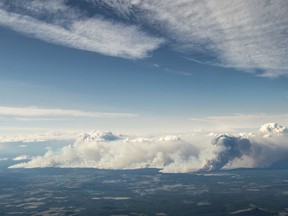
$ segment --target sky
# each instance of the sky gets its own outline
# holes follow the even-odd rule
[[[79,1],[65,0],[0,0],[0,137],[50,132],[105,130],[122,133],[153,134],[201,131],[210,131],[226,132],[255,130],[265,123],[275,122],[287,127],[288,115],[288,18],[286,14],[288,10],[288,2],[281,0],[227,0],[215,1],[181,0],[177,1],[169,0],[83,0]]]

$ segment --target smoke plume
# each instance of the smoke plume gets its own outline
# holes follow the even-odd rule
[[[287,128],[279,125],[275,123],[268,123],[261,126],[258,134],[245,134],[241,136],[225,135],[218,135],[213,141],[212,139],[212,144],[216,145],[217,149],[214,153],[214,157],[206,160],[203,166],[200,170],[203,171],[210,171],[219,170],[226,166],[228,168],[232,166],[255,168],[260,168],[269,167],[275,163],[283,161],[288,160],[288,132]]]
[[[218,147],[219,147],[217,152],[215,153],[215,157],[211,159],[208,159],[207,161],[201,170],[206,171],[220,170],[222,168],[231,161],[232,161],[236,158],[240,158],[244,155],[248,154],[251,150],[251,145],[252,145],[249,139],[245,138],[237,137],[226,135],[220,135],[213,140],[212,143]]]
[[[116,135],[111,132],[94,132],[81,134],[75,142],[56,151],[50,149],[42,156],[33,157],[30,161],[16,164],[9,168],[26,168],[49,167],[84,168],[113,169],[125,169],[158,168],[161,172],[174,173],[178,173],[200,171],[214,171],[224,169],[241,168],[254,168],[269,167],[276,163],[283,161],[288,161],[288,133],[286,128],[274,123],[270,123],[262,126],[258,132],[244,134],[232,135],[222,134],[214,136],[212,140],[212,145],[208,145],[212,137],[202,133],[192,136],[182,135],[176,136],[172,135],[157,137],[136,137],[124,135]]]

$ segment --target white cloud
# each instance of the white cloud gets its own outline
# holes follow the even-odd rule
[[[0,116],[20,117],[27,117],[23,119],[21,118],[19,119],[26,120],[27,120],[32,117],[32,118],[43,117],[81,117],[102,118],[118,118],[133,117],[137,116],[135,114],[127,113],[120,113],[98,112],[88,112],[79,110],[67,109],[52,109],[33,107],[18,107],[0,106]]]
[[[214,58],[213,63],[217,62],[222,65],[245,69],[260,69],[264,70],[264,75],[269,76],[274,76],[288,74],[288,65],[286,59],[288,53],[287,44],[288,44],[287,31],[288,19],[286,15],[288,7],[287,2],[278,0],[274,1],[258,0],[253,1],[247,0],[229,0],[217,1],[211,0],[205,1],[181,0],[183,1],[164,0],[162,1],[143,1],[141,7],[147,10],[147,17],[151,22],[160,24],[161,23],[168,36],[179,42],[185,48],[190,52],[209,54]],[[185,19],[185,24],[182,23]]]
[[[111,14],[115,14],[127,21],[132,20],[129,24],[117,21],[112,15],[107,19],[102,16],[88,17],[83,13],[66,5],[64,1],[13,1],[9,2],[16,8],[17,14],[7,8],[4,4],[0,5],[0,24],[48,42],[99,53],[106,55],[117,56],[128,58],[141,58],[146,57],[148,53],[156,49],[165,41],[178,50],[186,51],[191,58],[204,63],[237,68],[248,71],[263,70],[261,75],[270,77],[288,74],[288,64],[286,58],[288,51],[288,41],[287,32],[288,18],[286,14],[288,9],[288,2],[280,0],[271,1],[265,0],[225,0],[219,1],[209,0],[205,1],[189,0],[176,1],[172,0],[142,0],[85,0],[99,9],[111,10]],[[48,21],[43,21],[38,18],[45,15],[49,17]],[[161,36],[150,36],[149,29]],[[149,27],[144,30],[143,26]]]
[[[50,43],[53,43],[74,48],[96,52],[106,55],[123,57],[126,58],[142,58],[147,56],[149,52],[158,48],[160,44],[164,42],[163,39],[151,36],[141,30],[138,26],[105,20],[99,17],[85,18],[72,9],[64,6],[64,1],[54,1],[46,6],[45,2],[40,3],[35,1],[22,3],[18,1],[14,1],[15,5],[21,8],[21,12],[29,11],[25,14],[19,14],[6,11],[4,7],[0,8],[0,25],[11,28],[16,31],[24,33],[32,37],[40,39]],[[34,17],[41,15],[44,16],[48,14],[51,16],[51,22],[43,21]],[[56,14],[55,13],[55,9],[59,6],[61,6]]]
[[[22,142],[24,143],[33,142],[38,142],[58,140],[75,140],[78,136],[80,132],[78,131],[65,131],[61,132],[57,131],[49,131],[47,132],[35,134],[29,134],[13,136],[14,135],[6,136],[0,136],[0,143]],[[28,146],[24,144],[23,144],[21,145],[20,145],[17,147],[24,148]]]
[[[152,28],[158,31],[165,37],[172,41],[173,46],[192,55],[191,57],[197,61],[204,62],[208,64],[218,65],[243,69],[247,71],[252,71],[256,69],[264,70],[262,76],[271,76],[288,75],[288,64],[286,58],[288,51],[288,39],[287,34],[288,18],[286,14],[288,9],[288,2],[279,0],[272,1],[266,0],[223,0],[219,1],[211,0],[204,1],[190,0],[181,0],[177,1],[171,0],[155,0],[138,1],[135,5],[132,0],[128,1],[100,0],[91,0],[89,1],[105,4],[114,9],[119,15],[128,16],[135,11],[140,15],[136,17]],[[205,56],[201,58],[198,56]]]
[[[106,7],[113,10],[113,12],[119,15],[120,16],[128,19],[133,13],[133,9],[136,7],[140,7],[139,6],[142,2],[142,0],[84,0],[87,2],[92,3],[92,5],[97,6],[101,5],[102,7]]]
[[[108,123],[114,127],[113,129],[119,127],[126,128],[122,125],[128,122],[135,121],[138,119],[138,115],[132,113],[102,112],[85,111],[72,109],[60,109],[32,107],[22,107],[0,106],[0,117],[2,124],[0,127],[0,142],[16,142],[20,141],[22,142],[26,141],[30,142],[45,140],[49,139],[49,136],[58,138],[52,134],[47,134],[46,131],[64,131],[63,137],[64,136],[72,137],[70,131],[79,131],[95,129],[106,129]],[[69,131],[68,135],[66,131]]]
[[[214,136],[212,140],[212,145],[207,146],[210,142],[211,136],[200,134],[194,137],[177,136],[173,135],[147,138],[116,135],[110,132],[98,132],[84,133],[76,140],[74,144],[64,147],[58,151],[48,150],[45,155],[34,157],[30,161],[14,165],[9,168],[61,167],[67,167],[109,169],[126,169],[157,168],[164,172],[176,173],[187,172],[191,172],[199,170],[215,170],[225,168],[248,167],[268,167],[276,163],[284,160],[288,161],[288,148],[287,144],[288,136],[287,129],[277,124],[270,123],[262,126],[258,132],[236,135],[219,134]],[[267,127],[269,130],[262,129]]]
[[[262,125],[260,129],[259,128],[259,132],[265,136],[268,136],[269,137],[277,135],[278,136],[288,135],[288,128],[282,126],[275,123],[269,123]]]

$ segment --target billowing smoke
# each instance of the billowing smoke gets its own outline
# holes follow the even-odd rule
[[[66,146],[57,152],[50,150],[43,156],[34,157],[31,161],[14,165],[12,168],[25,168],[48,167],[62,167],[112,169],[129,169],[152,168],[156,168],[160,169],[164,172],[190,172],[198,168],[200,164],[197,164],[199,151],[196,147],[176,136],[169,136],[148,138],[132,137],[120,135],[116,135],[111,132],[93,132],[89,133],[83,134],[75,141],[73,145]]]
[[[249,139],[245,138],[237,137],[226,135],[218,135],[211,143],[219,147],[218,150],[215,155],[215,158],[209,159],[207,161],[201,170],[206,171],[219,170],[222,168],[231,161],[232,161],[236,158],[240,158],[244,155],[248,154],[251,150],[251,143]]]
[[[200,170],[204,171],[208,171],[219,170],[226,166],[227,168],[235,166],[242,167],[255,167],[259,168],[268,167],[276,163],[281,161],[288,160],[288,132],[287,128],[279,125],[275,123],[268,123],[261,126],[258,134],[245,134],[241,136],[225,135],[217,135],[216,138],[211,142],[218,147],[214,153],[214,157],[206,160],[203,166]]]
[[[126,169],[157,168],[162,172],[177,173],[181,172],[206,171],[211,171],[243,167],[249,168],[258,167],[268,167],[278,162],[288,160],[288,133],[286,128],[274,123],[270,123],[262,126],[258,132],[236,135],[226,135],[228,134],[216,135],[212,140],[212,145],[208,145],[212,137],[202,132],[196,135],[183,135],[175,136],[173,135],[149,138],[135,137],[124,135],[116,135],[111,132],[93,132],[80,135],[73,145],[66,146],[57,151],[49,149],[44,156],[33,157],[30,161],[16,164],[9,168],[61,167],[112,169]]]

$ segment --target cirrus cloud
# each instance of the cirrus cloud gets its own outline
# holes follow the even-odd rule
[[[165,41],[161,38],[155,37],[143,32],[139,26],[131,25],[115,21],[107,20],[100,17],[94,17],[90,18],[79,15],[78,11],[71,8],[65,5],[65,1],[16,1],[12,1],[5,4],[0,5],[0,25],[4,26],[23,33],[27,35],[47,42],[84,50],[95,52],[111,56],[118,56],[126,58],[143,58],[147,56],[149,52],[158,48],[160,44]],[[49,17],[45,20],[38,19],[40,17],[45,17]],[[22,11],[18,14],[16,11]]]
[[[176,1],[172,0],[142,0],[82,0],[81,3],[87,7],[80,7],[76,2],[60,0],[43,1],[27,0],[3,1],[0,5],[0,25],[4,26],[50,43],[100,53],[105,55],[136,59],[144,58],[165,43],[165,47],[169,47],[174,50],[186,53],[187,57],[197,62],[225,67],[237,68],[249,72],[255,72],[262,76],[271,77],[288,75],[288,64],[286,58],[288,51],[288,39],[287,35],[288,19],[287,15],[288,5],[287,1],[277,0],[273,1],[265,0],[225,0],[219,1],[209,0],[205,1],[189,0]]]
[[[288,64],[286,58],[288,51],[288,40],[287,36],[288,18],[287,16],[288,2],[279,0],[272,1],[266,0],[227,0],[217,1],[211,0],[205,1],[189,0],[173,1],[175,0],[143,1],[86,0],[95,3],[107,5],[117,11],[119,15],[123,14],[128,15],[136,11],[141,14],[138,18],[147,25],[159,31],[162,36],[168,39],[177,50],[183,51],[196,61],[219,66],[237,68],[248,71],[262,71],[260,75],[270,77],[284,75],[288,75]]]

